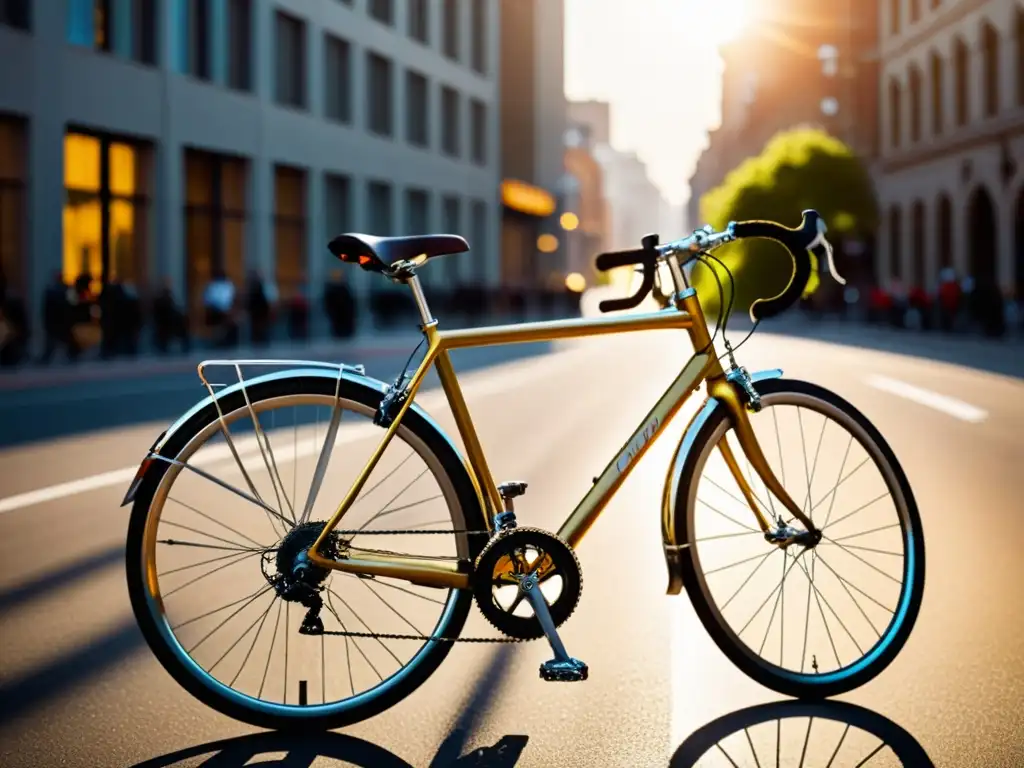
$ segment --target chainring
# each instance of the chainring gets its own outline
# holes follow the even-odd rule
[[[555,535],[541,529],[519,527],[501,532],[487,543],[474,564],[473,595],[479,609],[486,619],[504,635],[521,640],[531,640],[543,637],[543,630],[528,601],[521,593],[508,589],[516,598],[504,600],[508,605],[499,604],[495,592],[498,587],[516,587],[523,576],[537,571],[542,586],[555,576],[561,577],[561,589],[553,602],[549,602],[549,611],[556,627],[561,626],[575,610],[582,592],[582,574],[580,564],[572,548]]]

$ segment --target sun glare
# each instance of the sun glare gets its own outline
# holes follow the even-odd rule
[[[745,30],[752,21],[754,0],[690,0],[693,23],[699,27],[702,38],[715,45],[719,45],[734,40]]]

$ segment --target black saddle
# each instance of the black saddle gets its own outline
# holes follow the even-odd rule
[[[421,235],[398,237],[380,237],[356,233],[347,233],[334,237],[328,245],[329,251],[342,262],[357,264],[365,270],[373,272],[384,272],[394,263],[421,257],[427,259],[442,255],[466,252],[470,249],[467,241],[459,235],[441,234]]]

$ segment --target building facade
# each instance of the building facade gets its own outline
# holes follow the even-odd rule
[[[564,0],[500,0],[500,102],[500,164],[502,176],[501,284],[514,289],[531,289],[563,284],[565,276],[567,250],[557,221],[571,192],[563,161],[566,114],[564,91]]]
[[[605,249],[610,212],[604,193],[604,171],[593,154],[594,142],[588,126],[570,123],[566,136],[565,163],[566,171],[575,181],[576,194],[568,206],[567,221],[563,222],[567,251],[567,272],[580,274],[590,283],[595,282],[594,258]]]
[[[870,165],[877,152],[878,55],[877,46],[877,0],[787,0],[765,5],[740,37],[720,47],[723,66],[720,126],[709,132],[709,145],[699,159],[690,180],[691,194],[686,215],[694,227],[703,225],[699,205],[701,196],[722,182],[726,175],[746,158],[757,155],[775,133],[800,125],[812,125],[824,128],[847,143]]]
[[[959,275],[999,286],[1006,295],[1024,299],[1024,3],[1014,0],[887,0],[882,6],[881,126],[883,135],[881,160],[876,179],[882,214],[877,270],[883,282],[934,289],[941,268],[953,267]]]
[[[467,281],[495,285],[499,279],[499,9],[497,0],[341,0],[329,3],[289,0],[66,1],[3,0],[0,15],[0,251],[5,278],[38,311],[39,297],[54,270],[71,279],[88,272],[97,286],[114,278],[135,284],[142,295],[166,278],[195,315],[208,277],[221,269],[241,287],[246,271],[256,268],[276,283],[281,298],[307,291],[315,302],[333,262],[325,247],[329,237],[345,230],[384,234],[454,231],[467,235],[473,252],[433,262],[423,273],[427,286]],[[373,276],[348,269],[357,293],[369,290]]]
[[[603,101],[569,102],[570,124],[586,128],[590,139],[590,152],[602,169],[604,198],[607,206],[604,247],[612,250],[638,247],[644,234],[658,232],[663,223],[668,206],[659,189],[649,178],[646,166],[634,152],[622,151],[611,145],[610,106]],[[675,234],[678,225],[673,225],[670,229]],[[666,231],[665,238],[672,236]]]

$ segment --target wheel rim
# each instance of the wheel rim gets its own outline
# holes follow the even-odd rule
[[[239,706],[278,717],[313,718],[338,714],[372,702],[403,683],[438,646],[437,642],[393,641],[408,646],[413,643],[418,646],[405,662],[398,660],[398,670],[388,675],[381,674],[360,644],[374,641],[344,638],[345,650],[338,648],[333,653],[339,660],[344,657],[348,662],[352,694],[336,700],[315,704],[307,702],[316,698],[318,693],[300,682],[299,696],[305,688],[307,703],[293,703],[298,694],[287,691],[294,681],[287,679],[288,659],[285,659],[285,687],[280,703],[262,698],[263,688],[254,696],[241,691],[220,679],[193,658],[179,638],[169,618],[166,603],[171,593],[162,594],[157,565],[161,557],[157,543],[163,541],[157,534],[169,500],[174,501],[170,494],[180,477],[193,475],[178,465],[170,465],[162,478],[149,508],[143,539],[142,574],[147,607],[164,644],[192,677],[213,693]],[[420,475],[429,474],[440,488],[440,496],[434,498],[441,501],[448,519],[444,521],[457,531],[467,528],[457,494],[451,481],[447,476],[440,462],[423,441],[404,425],[400,425],[393,440],[367,484],[368,488],[379,475],[389,452],[400,442],[412,449],[410,456],[419,458],[426,467]],[[371,419],[375,410],[359,402],[324,394],[298,394],[263,399],[237,408],[222,415],[231,432],[237,423],[252,416],[263,423],[265,414],[288,408],[307,406],[331,409],[336,403],[343,413],[342,420],[352,414]],[[445,634],[458,609],[460,598],[459,590],[449,590],[447,596],[443,591],[422,589],[435,598],[431,602],[439,602],[440,615],[431,626],[416,627],[415,633],[409,626],[405,626],[405,633],[421,634],[425,636]],[[255,634],[254,647],[266,625],[274,624],[272,637],[276,640],[278,636],[278,623],[284,617],[284,638],[308,637],[293,633],[298,620],[306,611],[301,605],[288,603],[289,608],[273,610],[268,608]],[[194,435],[176,456],[177,461],[187,463],[208,444],[211,438],[221,433],[220,421],[216,419]],[[381,680],[376,684],[357,692],[351,665],[359,655],[358,651]],[[443,539],[452,542],[457,558],[469,558],[470,548],[466,535],[454,535],[448,536],[416,536],[414,542]],[[351,426],[344,443],[349,444],[364,439],[373,439],[374,444],[383,433],[379,428],[366,425]],[[343,629],[359,631],[372,631],[367,623],[361,619],[363,626],[349,626],[353,621],[344,622],[337,608],[329,606],[329,591],[323,614],[326,624],[332,613]],[[357,499],[339,527],[359,528],[358,520],[350,519],[357,505],[377,487],[379,483],[368,491],[364,491]],[[378,542],[397,537],[371,535],[356,543],[360,546],[383,546]],[[335,498],[331,495],[329,505],[325,487],[318,496],[332,512]],[[281,602],[268,585],[259,594],[273,598],[271,604]],[[362,579],[353,576],[344,580],[347,588],[348,582],[361,583],[372,592],[376,592]],[[319,636],[322,664],[326,665],[325,637]],[[322,688],[324,692],[322,698],[326,699],[327,675],[323,671]],[[391,493],[386,491],[381,494],[383,498],[391,499],[385,508],[394,500]],[[299,515],[299,501],[296,493],[294,515]],[[393,657],[397,655],[380,640],[378,645],[388,650]],[[392,512],[402,510],[385,510],[385,519],[390,521]],[[337,442],[332,457],[332,466],[337,460]],[[404,591],[416,590],[415,585],[405,585]],[[272,463],[272,469],[276,471],[279,458]],[[368,529],[393,527],[386,525],[378,525]],[[236,444],[241,444],[239,437],[233,435]],[[245,559],[245,555],[240,554],[237,563]],[[388,585],[387,581],[378,581],[377,585]],[[272,425],[267,435],[273,434],[275,429]],[[253,507],[256,513],[260,512],[259,507]],[[266,458],[266,453],[260,449],[260,453]],[[249,457],[243,456],[243,465]],[[208,480],[202,478],[201,482],[208,484]],[[277,520],[268,515],[272,523]],[[311,459],[316,460],[318,452]],[[231,462],[230,456],[224,461]],[[257,458],[254,463],[262,463]],[[343,490],[348,490],[349,482]],[[398,539],[408,539],[401,535]],[[268,659],[267,670],[271,666]],[[341,637],[332,639],[342,641]]]
[[[843,469],[831,492],[831,502],[821,509],[829,494],[810,504],[807,499],[820,498],[809,493],[802,506],[823,529],[825,536],[816,549],[805,551],[795,545],[787,553],[765,542],[739,492],[732,495],[736,512],[727,515],[700,498],[706,468],[719,443],[732,429],[728,419],[720,422],[698,456],[687,502],[687,528],[693,546],[689,547],[697,582],[713,621],[721,628],[729,642],[748,660],[773,675],[802,684],[826,685],[840,682],[870,666],[886,651],[905,623],[915,590],[916,554],[908,504],[898,480],[881,449],[849,414],[823,399],[800,392],[789,391],[762,394],[763,411],[751,417],[760,442],[776,476],[784,479],[780,467],[787,454],[775,443],[760,435],[767,418],[777,427],[780,416],[777,409],[790,406],[799,414],[816,414],[823,419],[821,430],[843,428],[851,446],[859,446],[866,460],[844,476]],[[873,546],[868,552],[858,541],[883,533],[881,528],[858,534],[847,534],[845,526],[882,497],[834,514],[836,491],[856,472],[867,465],[873,466],[882,482],[898,522],[886,528],[889,533],[897,526],[902,553],[886,548],[885,556],[901,555],[902,563],[899,595],[881,606],[892,615],[879,629],[878,612],[869,589],[863,592],[827,559],[835,557],[825,549],[835,550],[877,571],[895,582],[891,566],[883,574],[875,562],[882,552]],[[764,601],[757,601],[746,607],[757,612],[747,621],[730,622],[724,614],[733,608],[737,594],[731,590],[717,597],[708,579],[731,569],[742,589],[760,575],[763,580],[779,582]],[[842,602],[878,634],[872,643],[860,641],[849,628],[848,615],[823,598],[820,585],[821,563],[826,573],[849,599]],[[738,540],[759,541],[760,553],[746,558],[733,558],[731,565],[705,569],[708,550]],[[785,580],[795,572],[803,588],[790,591],[791,596],[800,598],[806,619],[801,632],[790,634],[782,625],[791,606],[785,606],[785,592],[794,583]],[[708,506],[712,512],[748,529],[742,532],[701,534],[695,517]],[[768,518],[784,509],[779,501],[773,499],[749,467],[744,473]],[[835,639],[840,632],[852,638],[851,660],[844,663]],[[766,628],[754,643],[741,637],[759,615]],[[809,629],[812,624],[818,623],[818,651],[807,652]],[[783,605],[779,628],[771,645],[768,640],[780,601]],[[786,663],[800,645],[799,669]],[[733,451],[743,465],[742,453],[732,439]],[[844,524],[842,535],[829,531],[837,524]],[[799,505],[802,498],[783,482]],[[806,486],[814,491],[814,469]],[[804,424],[800,423],[800,436],[806,439]],[[817,510],[826,511],[824,522]],[[730,475],[727,479],[736,488],[735,481]],[[730,488],[720,481],[713,485]],[[767,647],[778,662],[770,659]],[[828,634],[827,643],[820,638]]]

